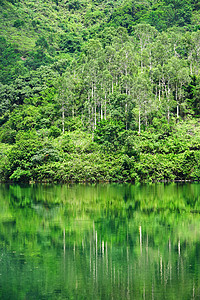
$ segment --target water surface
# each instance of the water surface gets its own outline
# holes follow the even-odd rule
[[[0,185],[0,299],[177,299],[200,299],[200,184],[179,184],[125,185],[113,184],[111,185],[31,185],[26,186],[12,185]]]

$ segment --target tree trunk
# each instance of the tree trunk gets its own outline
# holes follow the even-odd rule
[[[145,122],[146,128],[148,124],[147,117],[146,103],[146,100],[145,103]]]
[[[101,121],[103,118],[103,108],[102,99],[101,102]]]
[[[106,119],[107,109],[106,111],[107,107],[106,106],[107,102],[106,97],[106,92],[105,95],[105,104],[104,117],[106,121]]]
[[[177,102],[177,120],[179,117],[179,104]]]
[[[179,109],[178,96],[178,91],[177,82],[176,84],[176,95],[177,109],[177,120],[178,122],[179,114]]]
[[[160,98],[161,94],[160,81],[159,79],[159,103],[161,98],[161,96]]]
[[[125,110],[126,124],[126,131],[127,129],[127,102],[125,105]]]
[[[141,119],[140,110],[140,106],[139,109],[139,128],[138,132],[140,135],[141,129],[141,127],[140,129],[141,125]]]
[[[65,116],[64,108],[64,104],[62,104],[62,131],[64,135],[65,131],[65,126],[64,122]]]
[[[94,129],[96,129],[97,119],[97,106],[96,99],[96,95],[95,90],[96,92],[96,87],[94,84],[94,97],[95,101],[94,114]]]
[[[143,72],[143,63],[142,58],[143,50],[141,45],[141,72]]]
[[[94,129],[96,129],[97,120],[96,119],[96,99],[95,101],[94,114]]]
[[[192,62],[190,62],[190,74],[192,77],[193,73],[192,66]]]
[[[167,116],[168,124],[169,124],[170,117],[169,104],[168,106]],[[169,100],[168,99],[168,101],[169,101]]]
[[[94,95],[93,86],[93,81],[92,83],[92,100]]]
[[[94,110],[92,105],[92,133],[94,130]]]

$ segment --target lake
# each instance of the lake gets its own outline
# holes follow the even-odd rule
[[[114,184],[82,185],[52,185],[38,184],[21,186],[0,184],[0,299],[129,299],[200,299],[200,184],[161,183],[148,185]]]

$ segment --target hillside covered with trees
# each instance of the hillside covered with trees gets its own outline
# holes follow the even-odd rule
[[[28,0],[0,0],[0,181],[51,181],[55,182],[80,181],[117,181],[200,180],[200,5],[198,0],[172,0],[154,1],[118,0],[114,1],[90,0],[53,0],[49,2]]]

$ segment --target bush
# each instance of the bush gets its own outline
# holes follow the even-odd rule
[[[15,20],[15,21],[13,26],[17,28],[19,28],[23,26],[24,25],[24,21],[22,20],[19,19]]]
[[[57,137],[61,135],[61,131],[58,127],[54,126],[51,126],[50,129],[49,136],[52,137],[56,138]]]
[[[28,182],[30,180],[31,176],[31,174],[30,170],[24,170],[19,167],[18,167],[9,178],[10,179],[16,182]]]

